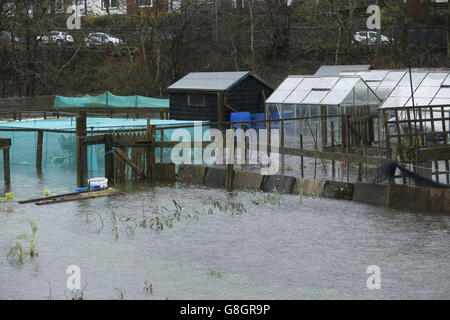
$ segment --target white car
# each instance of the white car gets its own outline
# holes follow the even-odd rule
[[[359,31],[355,33],[353,42],[356,42],[360,44],[367,45],[376,45],[377,43],[377,32],[375,31]],[[388,43],[393,42],[393,39],[388,38],[387,36],[381,35],[380,36],[380,43],[383,45],[390,44]]]
[[[36,40],[41,41],[44,43],[55,43],[59,45],[60,45],[64,43],[74,43],[74,40],[72,36],[66,32],[60,31],[51,31],[48,35],[38,36]]]
[[[97,46],[107,45],[112,46],[116,46],[124,44],[123,40],[113,36],[106,33],[96,32],[98,33],[90,33],[84,40],[86,47]]]

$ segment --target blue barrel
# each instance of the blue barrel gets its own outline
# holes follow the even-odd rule
[[[259,120],[264,120],[265,118],[265,117],[264,113],[255,113],[251,115],[251,119],[252,121]],[[264,129],[265,122],[259,122],[257,123],[253,123],[252,126],[255,129]]]
[[[249,112],[239,112],[237,113],[231,113],[230,116],[230,121],[232,122],[236,122],[251,121],[251,113]],[[236,128],[240,128],[243,126],[240,124],[236,124],[235,126]],[[250,123],[246,123],[247,128],[251,128],[251,124]]]

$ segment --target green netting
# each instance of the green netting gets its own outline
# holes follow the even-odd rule
[[[32,196],[42,196],[44,188],[49,188],[54,193],[71,192],[76,186],[76,145],[75,126],[77,121],[73,118],[4,122],[0,122],[0,138],[10,138],[12,142],[10,153],[12,191],[24,198]],[[143,129],[147,128],[147,119],[93,118],[87,118],[87,128],[95,134],[96,130]],[[104,176],[105,153],[112,150],[105,150],[104,145],[96,145],[87,147],[88,169],[88,178]],[[164,127],[164,134],[161,138],[161,130],[156,130],[156,141],[180,141],[171,135],[178,126],[187,125],[192,125],[200,122],[151,119],[150,123],[157,128]],[[36,164],[37,143],[38,135],[36,131],[17,131],[21,129],[39,129],[68,130],[74,133],[50,132],[46,131],[43,135],[42,156],[42,175],[37,175]],[[163,148],[161,156],[161,148],[155,148],[155,162],[171,163],[171,156],[172,148]],[[208,122],[202,122],[201,135],[209,142],[210,137],[207,131],[210,127]],[[6,190],[3,185],[3,170],[0,170],[0,197]],[[196,154],[201,160],[202,148],[192,148],[192,158]],[[184,130],[188,130],[196,142],[194,127],[189,127]],[[0,168],[4,167],[2,152],[0,152]],[[132,148],[124,149],[132,159]]]
[[[104,94],[94,96],[86,95],[82,97],[70,97],[56,96],[54,102],[54,109],[82,109],[105,108],[169,108],[169,99],[161,99],[141,96],[137,95],[133,96],[117,96],[109,92],[102,93]]]

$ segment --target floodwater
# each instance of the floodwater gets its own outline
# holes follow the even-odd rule
[[[23,205],[13,202],[0,202],[0,299],[71,299],[75,294],[66,287],[68,265],[80,266],[84,299],[235,299],[450,299],[450,217],[414,212],[403,212],[345,201],[284,195],[243,192],[229,194],[225,191],[183,186],[149,188],[141,186],[127,192],[108,197],[46,206]],[[9,249],[19,241],[28,248],[26,241],[16,239],[20,234],[30,234],[30,221],[35,222],[38,228],[36,239],[38,256],[25,258],[22,264],[13,259],[7,260]],[[378,265],[381,271],[381,289],[367,289],[367,266]],[[163,225],[163,229],[159,231],[156,216]]]

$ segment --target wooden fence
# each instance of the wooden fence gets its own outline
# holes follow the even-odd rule
[[[417,171],[430,177],[440,183],[440,176],[445,175],[446,184],[450,184],[450,167],[449,163],[450,155],[450,146],[449,142],[450,126],[450,105],[440,105],[438,106],[420,106],[397,108],[385,108],[382,110],[385,126],[387,157],[398,160],[403,163],[410,164],[418,169]],[[444,166],[445,170],[440,169],[440,163]]]

